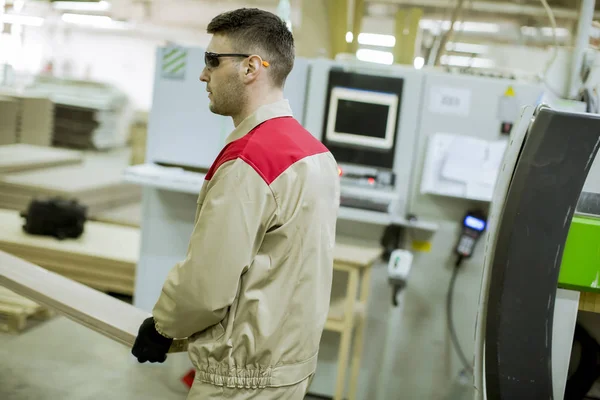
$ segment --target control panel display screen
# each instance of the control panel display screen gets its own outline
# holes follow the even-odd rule
[[[326,132],[327,140],[343,145],[350,145],[364,148],[389,149],[393,148],[395,136],[397,120],[398,97],[396,94],[341,87],[335,87],[331,91],[328,122]]]
[[[476,231],[480,232],[484,231],[486,225],[486,221],[477,218],[470,215],[468,215],[464,220],[464,225],[465,227],[470,228]]]
[[[366,136],[381,139],[386,139],[386,134],[388,117],[390,109],[389,105],[371,103],[341,99],[337,103],[337,112],[335,120],[335,131],[353,135]]]

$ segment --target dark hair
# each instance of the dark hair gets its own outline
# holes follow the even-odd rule
[[[212,19],[207,28],[207,34],[224,34],[232,39],[236,52],[244,53],[255,52],[269,62],[269,67],[274,84],[283,87],[286,79],[293,67],[295,56],[295,49],[293,36],[284,21],[273,13],[255,8],[243,8],[223,13]]]

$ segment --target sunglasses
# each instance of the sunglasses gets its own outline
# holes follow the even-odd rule
[[[217,68],[220,64],[220,58],[225,57],[238,57],[247,58],[253,56],[250,54],[228,53],[223,53],[205,52],[205,65],[210,69]],[[263,67],[268,67],[270,63],[261,59]]]

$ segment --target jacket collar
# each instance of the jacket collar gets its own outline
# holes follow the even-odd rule
[[[241,122],[229,135],[226,140],[225,144],[228,144],[236,140],[241,138],[260,124],[270,119],[281,117],[293,116],[291,108],[287,99],[283,99],[276,102],[261,106],[256,111]]]

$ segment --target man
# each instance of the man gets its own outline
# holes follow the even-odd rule
[[[316,368],[318,348],[329,308],[337,212],[339,205],[339,179],[337,165],[331,153],[296,121],[283,94],[284,83],[294,64],[294,44],[292,35],[283,21],[273,14],[255,9],[240,9],[219,15],[208,24],[208,33],[213,35],[208,47],[200,80],[206,84],[212,112],[233,118],[235,129],[226,140],[226,144],[208,172],[199,196],[194,228],[185,259],[171,270],[150,318],[143,323],[132,352],[140,362],[163,362],[173,338],[188,338],[190,359],[197,370],[188,399],[303,399]]]

